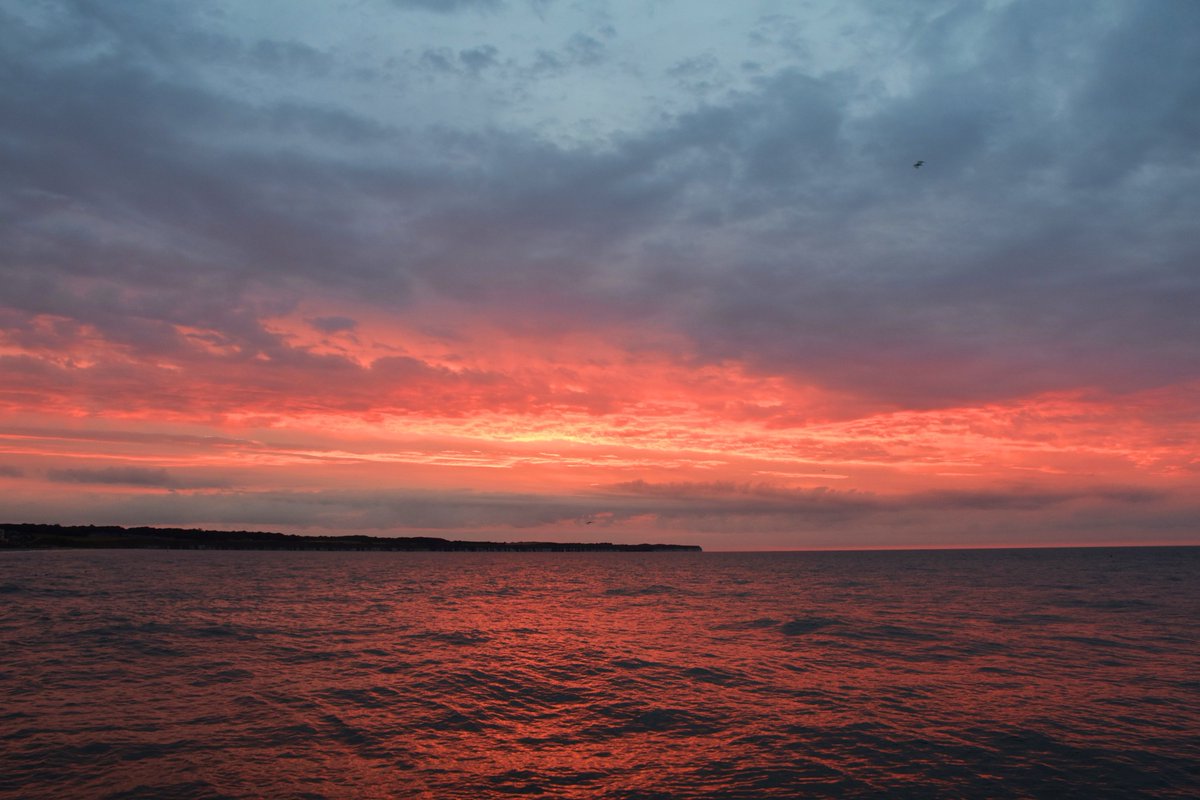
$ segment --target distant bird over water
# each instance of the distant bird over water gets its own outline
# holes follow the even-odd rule
[[[913,169],[917,169],[923,166],[925,162],[922,160],[917,160],[913,165]]]

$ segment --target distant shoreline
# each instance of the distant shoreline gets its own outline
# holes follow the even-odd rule
[[[150,549],[195,550],[317,551],[414,552],[699,552],[703,549],[697,545],[548,542],[500,542],[451,540],[435,537],[380,537],[361,535],[331,536],[310,536],[258,531],[222,531],[198,529],[19,523],[0,523],[0,550],[27,549]]]

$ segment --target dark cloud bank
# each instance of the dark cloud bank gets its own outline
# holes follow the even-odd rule
[[[105,468],[76,468],[50,469],[46,471],[46,478],[52,482],[67,483],[105,485],[166,489],[187,489],[224,487],[228,485],[225,481],[195,480],[178,476],[163,468],[119,467],[107,467]]]
[[[686,333],[694,360],[740,359],[765,372],[789,374],[891,402],[930,406],[1086,385],[1119,392],[1195,379],[1200,368],[1200,251],[1193,221],[1200,217],[1200,6],[1190,3],[1112,3],[1110,15],[1089,14],[1090,3],[1014,3],[989,12],[975,6],[912,22],[896,44],[906,62],[908,85],[888,92],[853,70],[810,74],[786,66],[744,89],[601,145],[562,146],[525,130],[393,124],[331,101],[244,97],[203,75],[242,61],[297,80],[327,57],[303,42],[245,40],[210,29],[199,13],[157,14],[120,6],[54,5],[40,15],[9,11],[0,19],[3,235],[0,244],[8,328],[20,337],[38,312],[88,324],[112,341],[145,349],[182,325],[215,330],[248,353],[272,346],[259,321],[314,291],[359,298],[404,315],[415,286],[456,299],[484,318],[548,331],[593,325],[648,324]],[[497,7],[495,3],[395,2],[395,6],[446,11]],[[350,325],[330,315],[312,323],[330,334]]]
[[[799,540],[812,547],[1009,545],[1109,541],[1188,541],[1200,512],[1194,501],[1137,488],[1099,487],[1057,492],[1025,488],[973,492],[943,491],[891,496],[829,489],[787,490],[766,486],[726,484],[649,484],[637,482],[610,487],[600,494],[561,497],[524,493],[380,491],[173,491],[130,496],[81,498],[87,510],[75,511],[76,498],[65,502],[52,521],[94,521],[96,515],[113,524],[200,525],[222,527],[254,527],[286,531],[331,530],[379,533],[456,531],[469,538],[523,539],[531,536],[640,542],[648,537],[674,541],[699,541],[718,548],[739,549],[747,540],[757,547],[794,547]],[[81,482],[118,482],[123,476],[142,486],[170,482],[162,475],[117,475],[115,471],[81,475]],[[41,521],[45,509],[21,509],[19,501],[13,511]]]

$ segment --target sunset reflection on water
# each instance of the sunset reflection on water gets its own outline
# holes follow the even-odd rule
[[[988,796],[1187,797],[1200,788],[1200,685],[1196,682],[1199,554],[1193,549],[782,554],[454,554],[74,552],[7,553],[0,562],[5,652],[0,789],[2,796],[189,797],[605,797]]]

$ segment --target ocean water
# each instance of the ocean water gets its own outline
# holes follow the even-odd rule
[[[0,553],[0,798],[483,798],[1112,797],[1196,798],[1200,792],[1200,548],[753,554],[689,553],[326,553],[74,551]]]

